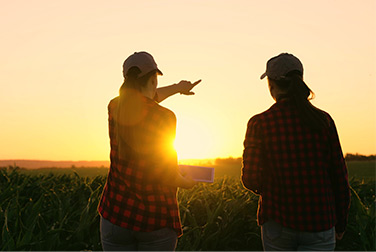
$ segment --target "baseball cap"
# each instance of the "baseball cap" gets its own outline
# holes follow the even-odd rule
[[[303,75],[303,66],[299,59],[293,55],[288,53],[282,53],[268,60],[265,73],[261,75],[260,79],[262,79],[266,77],[267,76],[272,79],[277,80],[284,78],[288,73],[295,70],[300,71]]]
[[[138,78],[143,76],[152,71],[155,70],[161,75],[163,75],[163,73],[159,70],[155,61],[151,54],[150,54],[146,52],[142,51],[140,52],[136,52],[128,57],[124,62],[123,65],[123,76],[125,77],[127,74],[129,69],[133,67],[137,67],[141,72],[138,76]]]

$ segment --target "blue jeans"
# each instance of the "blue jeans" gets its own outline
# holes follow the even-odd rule
[[[336,243],[335,236],[335,229],[334,227],[328,230],[320,232],[303,232],[291,229],[283,226],[271,220],[269,220],[261,226],[262,239],[263,245],[265,251],[280,250],[297,251],[334,251]]]
[[[102,246],[104,251],[152,251],[150,250],[159,251],[174,251],[176,247],[177,241],[177,235],[175,231],[171,228],[165,228],[158,230],[150,232],[139,232],[123,228],[119,226],[113,224],[107,220],[101,217],[100,220],[100,226]]]

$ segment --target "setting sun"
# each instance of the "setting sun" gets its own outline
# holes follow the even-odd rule
[[[375,233],[376,121],[376,0],[347,1],[257,0],[126,0],[104,1],[78,0],[3,0],[0,9],[0,56],[0,228],[0,251],[107,251],[111,250],[212,251],[260,251],[272,248],[294,250],[376,251]],[[308,88],[315,93],[314,99],[307,103]],[[277,228],[280,234],[269,237]],[[282,241],[287,233],[289,242]]]
[[[44,0],[24,1],[4,1],[0,10],[0,22],[6,25],[2,31],[2,50],[0,64],[0,101],[2,125],[0,136],[0,159],[95,160],[109,160],[109,148],[107,103],[116,96],[123,81],[121,66],[127,56],[137,51],[146,51],[152,54],[163,74],[160,78],[159,87],[167,86],[183,80],[196,81],[202,78],[202,83],[194,88],[195,96],[175,95],[160,104],[173,111],[177,118],[176,147],[179,159],[192,159],[241,156],[247,122],[250,117],[269,108],[273,102],[268,92],[267,83],[258,79],[265,70],[266,59],[283,52],[289,52],[301,59],[305,68],[305,79],[316,95],[313,104],[330,113],[336,123],[344,153],[374,154],[376,150],[375,109],[375,32],[375,1],[365,0],[360,3],[349,1],[339,3],[334,1],[301,1],[293,0],[288,4],[283,1],[188,1],[119,1],[110,5],[104,2],[90,3],[90,9],[85,1],[48,1]],[[181,15],[182,12],[195,15]]]
[[[177,131],[175,143],[175,148],[177,152],[179,159],[203,159],[211,157],[216,154],[213,152],[215,144],[215,140],[212,133],[213,133],[212,129],[209,129],[208,124],[205,124],[205,122],[198,120],[193,117],[186,116],[182,116],[178,118]]]

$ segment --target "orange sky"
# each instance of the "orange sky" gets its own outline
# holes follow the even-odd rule
[[[316,94],[313,103],[331,114],[336,123],[344,153],[359,153],[367,155],[376,153],[376,76],[376,0],[350,1],[301,1],[297,0],[279,1],[201,0],[179,1],[170,0],[148,1],[80,1],[20,0],[16,1],[2,1],[0,12],[1,31],[0,64],[0,159],[100,160],[107,160],[109,155],[109,143],[107,131],[107,102],[116,95],[122,82],[122,64],[125,58],[135,51],[145,50],[153,55],[164,75],[158,79],[161,86],[176,83],[182,79],[193,80],[202,79],[202,83],[195,88],[196,95],[188,97],[177,95],[161,103],[176,113],[178,121],[176,147],[180,158],[241,157],[247,120],[253,115],[269,108],[274,103],[268,92],[266,80],[260,81],[259,76],[264,72],[266,60],[282,52],[289,52],[301,59],[305,68],[305,81]]]

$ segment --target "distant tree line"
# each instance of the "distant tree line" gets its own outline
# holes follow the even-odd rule
[[[347,153],[345,157],[345,160],[348,161],[375,161],[376,159],[376,155],[368,155],[368,156],[357,154],[359,153],[353,154]]]
[[[345,160],[348,161],[376,161],[376,155],[367,155],[369,156],[358,154],[359,153],[354,154],[348,153],[345,156]],[[227,157],[229,158],[216,158],[215,160],[215,164],[218,165],[234,164],[238,164],[242,162],[242,158],[240,157],[235,158],[231,157]]]
[[[239,165],[242,161],[242,158],[240,157],[236,158],[230,157],[226,158],[216,158],[215,160],[215,164],[218,165],[236,164],[239,163]]]

